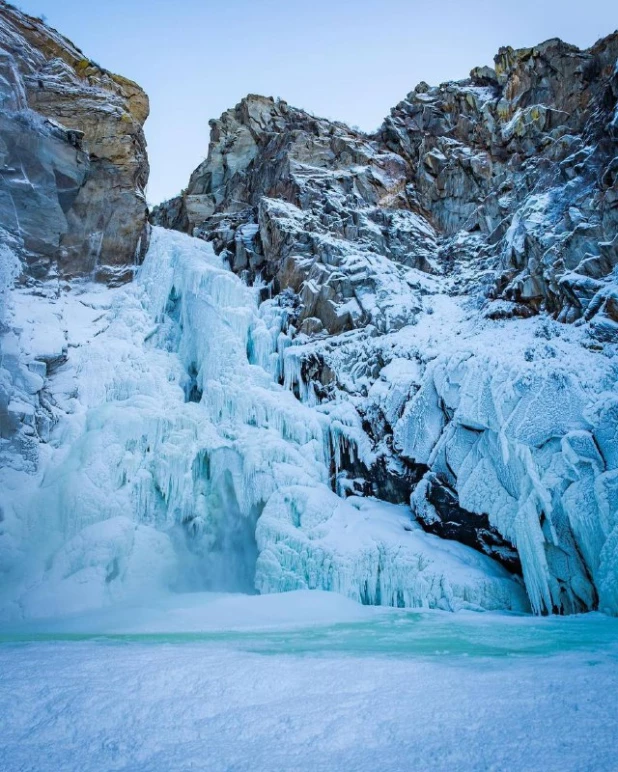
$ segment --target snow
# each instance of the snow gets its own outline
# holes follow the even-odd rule
[[[587,349],[585,330],[541,319],[495,320],[480,318],[472,300],[444,295],[433,277],[398,267],[414,296],[415,322],[383,333],[371,326],[330,338],[291,334],[285,306],[269,300],[258,307],[259,287],[249,288],[227,268],[208,243],[155,228],[150,251],[135,283],[113,291],[85,282],[67,290],[52,282],[37,290],[36,301],[28,288],[12,292],[3,344],[8,417],[22,427],[21,446],[3,440],[1,557],[6,574],[0,592],[0,616],[9,619],[36,617],[53,607],[58,615],[155,596],[164,588],[279,592],[302,588],[327,589],[367,603],[455,609],[526,609],[520,584],[474,551],[427,536],[414,524],[413,513],[430,515],[424,482],[411,494],[411,509],[336,497],[355,490],[342,467],[347,458],[366,468],[391,451],[387,441],[373,447],[362,421],[381,416],[400,454],[455,490],[463,509],[488,516],[490,524],[517,548],[532,609],[575,611],[596,607],[614,614],[618,608],[618,496],[616,442],[618,368],[610,353]],[[321,402],[313,383],[303,381],[303,359],[320,357],[336,377],[328,399]],[[397,303],[409,303],[391,288],[384,296],[398,317]]]
[[[128,603],[122,602],[103,608],[72,612],[61,616],[49,614],[44,617],[4,625],[2,633],[10,637],[49,635],[180,635],[198,633],[245,632],[288,631],[340,624],[365,623],[387,612],[385,608],[364,606],[333,592],[300,590],[276,594],[256,595],[215,592],[178,593],[162,590]]]
[[[362,772],[369,770],[543,770],[547,772],[615,769],[618,693],[616,621],[598,614],[544,619],[511,615],[427,612],[362,607],[329,593],[309,592],[263,597],[185,596],[150,607],[75,617],[54,629],[43,623],[2,634],[0,645],[0,711],[3,721],[0,767],[8,772],[24,769],[100,772],[111,770],[284,770]]]
[[[461,505],[469,511],[489,514],[490,522],[518,548],[533,609],[540,611],[557,607],[578,608],[578,602],[589,608],[595,603],[587,572],[596,578],[603,546],[615,525],[615,514],[603,521],[598,492],[607,465],[596,449],[591,411],[598,396],[585,390],[585,381],[572,365],[541,359],[513,366],[508,360],[471,352],[467,355],[443,356],[427,372],[427,376],[415,397],[409,402],[394,434],[405,455],[426,464],[455,482]],[[566,576],[548,563],[553,559],[544,546],[569,541],[563,536],[565,522],[569,524],[584,562],[574,553]],[[445,419],[442,404],[451,412],[450,422]],[[543,514],[549,518],[548,528],[543,532]],[[599,584],[603,604],[605,584]],[[566,585],[557,583],[556,576],[566,580]],[[609,506],[616,513],[615,502]],[[419,425],[427,429],[419,433]]]
[[[534,612],[561,610],[568,612],[595,608],[597,600],[602,610],[616,614],[616,558],[618,501],[615,482],[616,464],[618,365],[613,347],[591,347],[585,328],[562,325],[545,318],[506,320],[479,319],[478,304],[472,298],[447,296],[436,285],[424,287],[423,310],[414,324],[381,336],[356,330],[334,342],[319,339],[286,348],[284,369],[294,362],[292,383],[303,373],[303,359],[321,359],[334,375],[330,394],[318,409],[328,412],[332,403],[348,402],[362,418],[373,422],[378,435],[390,430],[396,451],[413,464],[427,465],[429,473],[456,492],[461,508],[487,516],[491,525],[517,548],[530,601]],[[428,511],[422,485],[412,492],[411,505],[416,514]],[[369,459],[379,451],[390,457],[393,453],[383,442],[377,449],[357,438]],[[301,396],[311,393],[311,382],[293,385]]]
[[[306,588],[336,591],[357,601],[373,605],[440,608],[449,611],[494,609],[529,610],[525,592],[505,570],[488,558],[455,542],[446,541],[424,533],[418,524],[410,519],[408,508],[353,496],[343,500],[327,489],[319,487],[309,489],[292,487],[271,496],[257,525],[256,535],[259,552],[256,574],[256,587],[263,592],[279,592]]]
[[[18,272],[19,266],[19,262],[17,257],[9,242],[10,236],[4,229],[0,229],[0,331],[5,319],[6,310],[10,293],[9,291],[14,279]]]
[[[46,617],[81,612],[86,609],[106,606],[128,597],[135,598],[153,596],[164,591],[171,581],[175,564],[175,556],[169,540],[164,534],[143,525],[136,525],[127,518],[118,516],[83,528],[56,552],[44,582],[37,585],[22,598],[22,611],[26,618]]]

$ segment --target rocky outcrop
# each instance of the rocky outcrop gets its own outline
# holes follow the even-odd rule
[[[4,2],[0,2],[0,467],[33,470],[37,467],[41,443],[47,442],[58,415],[56,400],[48,391],[48,378],[66,363],[70,344],[65,332],[52,331],[62,315],[54,309],[41,327],[46,331],[35,341],[24,332],[24,316],[7,301],[16,280],[31,293],[26,304],[28,320],[37,318],[70,278],[88,278],[113,286],[130,280],[147,249],[149,227],[144,192],[149,170],[142,127],[148,115],[148,98],[137,85],[98,66],[58,32]]]
[[[144,193],[149,171],[143,128],[149,109],[147,96],[135,83],[99,67],[65,38],[39,20],[26,15],[6,3],[0,2],[0,221],[7,232],[20,241],[20,252],[32,277],[43,278],[55,272],[64,277],[85,276],[113,284],[129,280],[147,247],[147,210]]]
[[[422,83],[386,119],[380,135],[386,145],[409,161],[413,186],[439,232],[448,238],[458,233],[478,233],[485,254],[496,259],[500,271],[492,294],[517,304],[512,311],[523,315],[543,309],[565,322],[602,313],[594,324],[602,338],[618,331],[609,300],[615,294],[607,282],[618,261],[618,193],[615,158],[618,145],[616,102],[618,95],[618,34],[613,34],[584,52],[555,38],[531,49],[502,48],[495,59],[495,69],[476,68],[468,81],[444,84],[433,89]]]
[[[554,39],[527,50],[500,49],[493,67],[474,68],[467,80],[431,87],[421,82],[391,113],[377,133],[371,136],[293,108],[281,101],[251,95],[212,124],[209,152],[181,195],[153,210],[152,222],[211,240],[233,269],[260,288],[265,315],[281,315],[278,370],[281,380],[302,399],[335,416],[343,447],[330,481],[339,494],[358,493],[398,501],[408,499],[423,528],[476,547],[523,575],[533,608],[539,612],[570,612],[594,608],[615,609],[618,596],[618,504],[615,405],[615,345],[618,340],[618,165],[618,32],[583,51]]]
[[[306,330],[335,333],[372,323],[381,328],[407,323],[415,316],[414,302],[404,303],[405,313],[397,320],[383,302],[395,285],[404,294],[411,279],[407,267],[450,276],[457,292],[482,282],[489,297],[504,300],[487,313],[528,316],[543,310],[566,322],[585,318],[603,340],[617,337],[616,298],[610,277],[618,261],[616,154],[618,127],[616,114],[618,35],[614,33],[585,52],[554,39],[528,50],[500,49],[493,68],[474,68],[469,79],[432,88],[422,82],[392,112],[376,135],[368,136],[293,108],[284,102],[251,95],[212,124],[208,159],[195,170],[183,194],[153,211],[153,222],[200,235],[228,254],[232,268],[273,282],[274,292],[289,288],[300,295],[298,322]]]
[[[417,300],[410,287],[418,282],[417,270],[431,271],[436,249],[436,232],[415,208],[406,193],[407,162],[375,140],[341,124],[319,119],[278,100],[251,95],[211,124],[211,141],[207,160],[195,170],[183,195],[153,210],[152,222],[180,229],[213,241],[218,252],[225,250],[233,270],[254,281],[257,275],[277,293],[289,290],[299,297],[295,321],[302,331],[338,333],[371,324],[384,331],[408,324],[418,311]],[[399,296],[401,303],[393,304],[393,296]]]

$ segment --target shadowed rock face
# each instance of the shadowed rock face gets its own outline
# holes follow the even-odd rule
[[[149,172],[143,128],[149,109],[147,96],[135,83],[106,71],[88,59],[72,43],[41,22],[2,2],[0,8],[0,219],[4,228],[20,240],[28,272],[36,278],[44,278],[53,269],[63,277],[88,276],[113,284],[129,280],[147,247],[147,209],[143,192]]]
[[[618,329],[612,309],[615,287],[607,282],[618,261],[618,193],[615,158],[618,151],[618,126],[616,108],[618,93],[618,34],[614,33],[584,52],[555,38],[531,49],[502,48],[495,58],[495,70],[476,67],[468,81],[444,84],[434,89],[422,84],[392,111],[379,133],[386,145],[409,161],[412,181],[423,208],[430,213],[433,224],[447,238],[458,233],[478,233],[485,253],[496,259],[498,274],[491,295],[515,302],[514,312],[524,316],[543,309],[565,322],[594,317],[600,337],[615,336]]]

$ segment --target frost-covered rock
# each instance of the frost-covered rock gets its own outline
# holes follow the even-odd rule
[[[195,171],[183,196],[156,208],[151,216],[154,223],[177,228],[213,241],[217,251],[224,254],[235,272],[272,283],[276,292],[289,291],[295,295],[295,323],[301,330],[337,333],[371,324],[384,332],[412,322],[419,310],[418,271],[432,271],[436,248],[436,233],[422,213],[410,210],[405,192],[407,162],[368,137],[341,124],[317,118],[280,100],[251,95],[213,122],[208,158]]]
[[[18,40],[19,55],[0,56],[5,94],[0,136],[6,140],[5,219],[0,260],[0,524],[1,607],[7,615],[84,608],[170,587],[281,590],[308,587],[335,590],[363,602],[446,608],[527,609],[520,582],[504,569],[521,574],[534,612],[618,611],[618,370],[616,56],[616,33],[583,52],[556,39],[525,50],[501,49],[492,68],[476,68],[464,82],[417,86],[371,136],[267,98],[251,95],[213,122],[208,157],[195,171],[184,194],[153,211],[152,222],[200,237],[157,231],[136,283],[114,290],[82,281],[66,285],[48,270],[55,260],[63,277],[82,274],[114,283],[131,276],[144,216],[141,192],[146,166],[141,128],[148,106],[139,88],[98,68],[52,30],[1,5],[0,44]],[[29,259],[29,282],[9,294],[17,256]]]
[[[597,590],[602,597],[607,590],[598,575],[602,568],[604,547],[614,528],[618,503],[602,486],[608,467],[594,439],[595,429],[608,430],[604,420],[594,419],[595,405],[601,408],[609,392],[598,398],[594,387],[615,389],[615,372],[598,373],[599,380],[589,383],[572,367],[557,365],[551,359],[518,363],[516,367],[495,355],[489,357],[471,353],[464,359],[460,356],[439,358],[428,370],[423,386],[407,406],[395,429],[396,442],[406,458],[426,464],[444,485],[457,492],[459,505],[469,512],[487,515],[491,525],[517,548],[532,605],[538,611],[587,609],[595,606]],[[437,430],[426,438],[419,435],[418,424],[435,426]],[[422,489],[412,494],[415,506],[424,507]],[[434,394],[433,400],[422,399],[424,390]]]
[[[195,171],[184,194],[154,211],[153,220],[211,241],[236,273],[261,284],[271,314],[279,307],[284,319],[279,345],[278,378],[304,402],[332,418],[345,414],[346,433],[355,437],[351,453],[343,442],[335,470],[337,492],[379,496],[398,503],[409,500],[424,529],[475,547],[523,575],[534,611],[576,611],[598,607],[615,611],[614,545],[616,446],[614,396],[618,388],[615,354],[618,340],[616,122],[618,37],[615,32],[584,51],[554,39],[528,49],[501,48],[492,67],[475,68],[466,80],[431,87],[422,82],[393,109],[378,132],[370,136],[290,107],[286,103],[251,95],[213,124],[208,158]]]
[[[480,233],[475,271],[464,270],[464,279],[478,282],[479,252],[501,270],[493,293],[514,302],[520,315],[545,309],[567,321],[597,313],[599,302],[590,303],[595,293],[601,291],[618,260],[615,159],[618,139],[613,121],[618,90],[615,65],[618,54],[618,36],[615,32],[584,51],[554,38],[528,49],[502,48],[495,58],[495,76],[478,67],[468,80],[431,87],[421,84],[391,111],[379,134],[388,147],[409,161],[412,184],[438,232],[445,235],[444,254],[458,263],[462,234]]]
[[[584,317],[601,339],[615,339],[617,318],[612,272],[617,262],[616,125],[618,35],[613,33],[585,51],[553,39],[529,49],[502,48],[495,58],[495,69],[475,68],[467,80],[430,87],[422,82],[396,106],[375,135],[368,136],[340,124],[315,117],[284,102],[251,95],[213,122],[208,157],[194,172],[183,195],[155,209],[152,221],[206,238],[227,255],[234,270],[273,281],[274,292],[289,288],[298,293],[297,328],[315,332],[314,318],[331,334],[377,322],[371,306],[382,307],[374,276],[399,269],[403,289],[408,281],[403,266],[450,277],[450,283],[460,289],[483,287],[495,297],[511,303],[511,313],[524,316],[546,310],[567,322]],[[402,297],[401,308],[410,308],[409,322],[419,311]],[[386,318],[389,330],[398,322]]]

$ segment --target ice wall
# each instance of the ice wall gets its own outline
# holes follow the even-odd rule
[[[282,311],[267,303],[259,311],[256,292],[233,275],[205,242],[157,228],[137,283],[112,291],[87,285],[50,294],[46,302],[15,292],[12,316],[23,358],[36,359],[38,349],[50,346],[57,332],[67,358],[46,380],[45,392],[53,404],[54,428],[41,452],[37,472],[3,470],[6,520],[0,542],[6,574],[2,592],[3,615],[37,616],[75,611],[170,589],[220,589],[278,591],[305,586],[335,590],[364,602],[449,608],[526,608],[522,586],[498,566],[459,544],[437,549],[436,539],[415,528],[407,511],[385,512],[342,503],[331,490],[342,445],[363,454],[358,415],[346,403],[323,410],[300,403],[291,391],[277,384],[282,354]],[[310,502],[311,511],[320,512],[319,545],[313,520],[289,523],[282,500],[296,511]]]
[[[517,547],[531,604],[536,611],[580,611],[598,607],[607,611],[617,611],[618,471],[616,453],[618,437],[618,399],[613,375],[579,370],[577,361],[557,364],[553,359],[514,363],[494,355],[443,356],[430,366],[419,390],[407,405],[395,431],[396,441],[406,457],[425,464],[458,493],[460,506],[473,513],[488,513],[491,524]],[[412,494],[413,507],[426,507],[423,485]],[[588,364],[583,356],[578,362],[583,368]],[[586,380],[596,383],[591,390]]]
[[[374,459],[393,465],[402,460],[426,475],[420,484],[408,486],[413,513],[429,527],[447,518],[476,526],[473,516],[486,516],[490,528],[517,551],[531,605],[537,613],[572,613],[599,608],[610,613],[618,613],[618,366],[613,346],[599,347],[584,326],[566,326],[544,317],[498,320],[481,316],[472,299],[445,296],[439,288],[429,288],[416,324],[385,335],[350,334],[333,345],[329,339],[315,339],[287,348],[283,359],[285,382],[307,401],[320,387],[315,374],[329,373],[329,383],[317,408],[328,413],[330,403],[347,402],[371,435],[364,474],[369,483],[375,474]],[[452,511],[439,513],[430,499],[437,487],[452,501]]]
[[[496,562],[461,544],[427,534],[409,517],[409,508],[360,497],[341,498],[322,486],[311,488],[294,486],[273,494],[258,522],[256,535],[259,549],[255,586],[262,592],[277,592],[304,589],[315,589],[339,592],[364,604],[403,607],[431,607],[450,611],[494,609],[528,610],[529,606],[523,586],[517,582]]]

